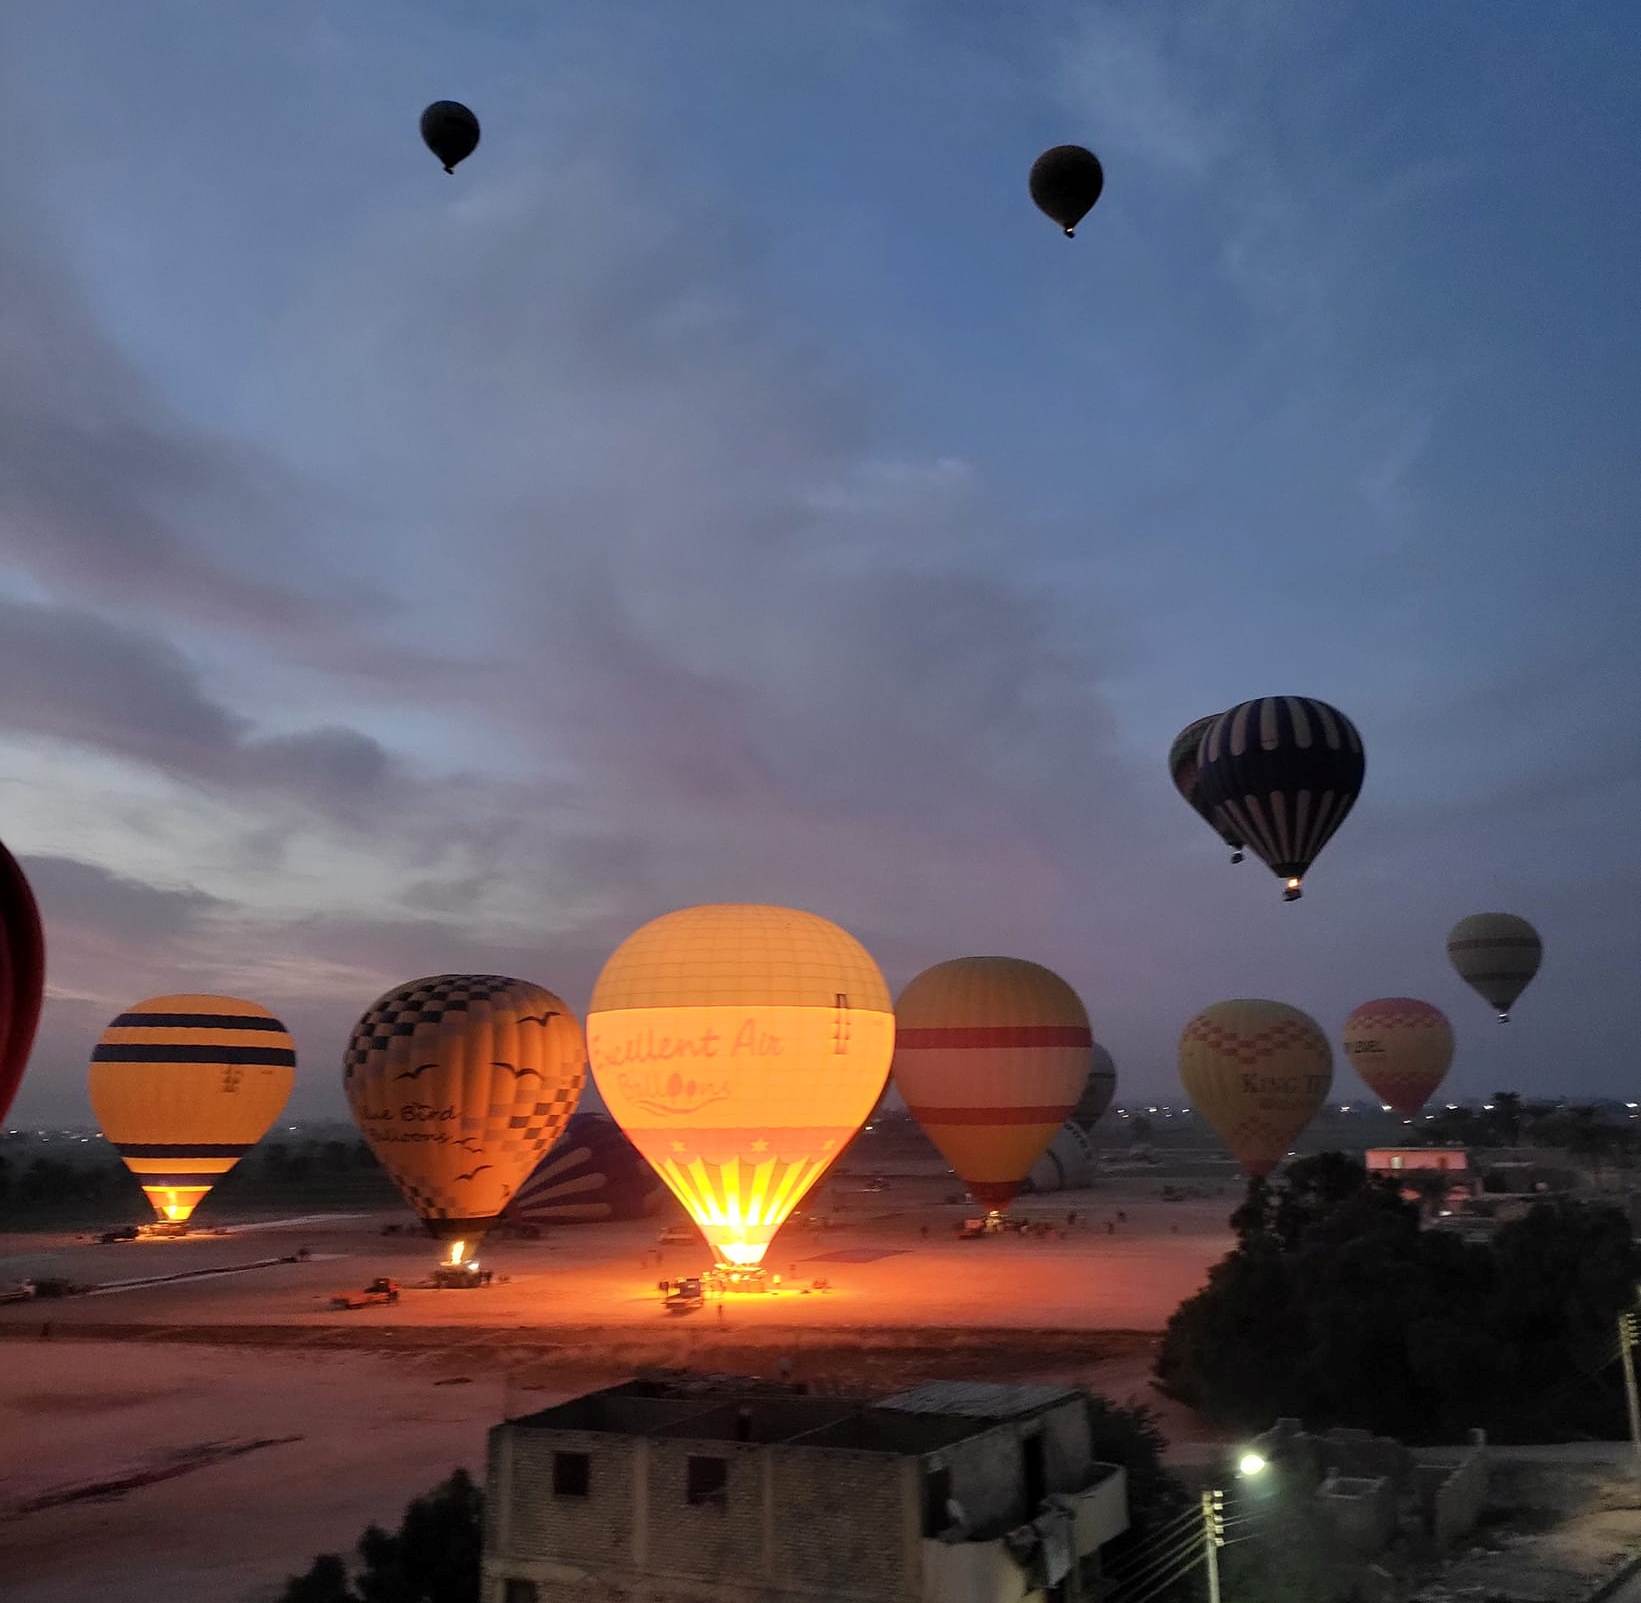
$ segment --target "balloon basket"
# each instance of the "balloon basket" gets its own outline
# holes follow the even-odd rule
[[[718,1263],[701,1277],[703,1286],[709,1293],[721,1296],[731,1294],[765,1294],[773,1291],[780,1285],[781,1277],[770,1273],[760,1265],[737,1265]]]

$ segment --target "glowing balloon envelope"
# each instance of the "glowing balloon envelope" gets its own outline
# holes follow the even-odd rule
[[[512,1222],[537,1225],[639,1218],[654,1213],[663,1193],[657,1176],[612,1120],[603,1114],[590,1112],[573,1115],[561,1136],[507,1205],[505,1217]]]
[[[1256,999],[1233,999],[1214,1004],[1190,1020],[1179,1045],[1180,1078],[1191,1103],[1204,1115],[1248,1176],[1263,1177],[1277,1166],[1326,1099],[1332,1080],[1332,1051],[1326,1036],[1309,1015],[1279,1002]]]
[[[1089,1080],[1094,1056],[1087,1013],[1072,986],[1043,966],[1011,957],[969,957],[938,964],[912,979],[898,1000],[894,1081],[910,1112],[978,1201],[994,1210],[1005,1207],[1071,1114]]]
[[[723,904],[688,908],[653,920],[628,937],[607,961],[595,987],[588,1017],[589,1054],[595,1080],[608,1111],[697,1223],[721,1263],[758,1265],[779,1227],[866,1120],[884,1087],[893,1050],[894,1020],[886,983],[867,950],[845,930],[811,913],[773,906]]]
[[[1537,972],[1542,960],[1542,940],[1529,921],[1509,913],[1481,913],[1459,920],[1448,936],[1447,949],[1452,964],[1463,980],[1494,1007],[1501,1022],[1508,1022],[1511,1008]]]
[[[568,1124],[585,1080],[583,1034],[574,1013],[558,996],[534,983],[496,975],[440,975],[408,982],[381,996],[355,1026],[344,1060],[347,1099],[362,1133],[434,1237],[474,1245]]]
[[[104,1134],[139,1181],[158,1217],[169,1222],[185,1222],[211,1189],[258,1142],[285,1106],[294,1082],[296,1055],[292,1038],[275,1015],[254,1002],[226,996],[189,994],[149,998],[112,1020],[94,1049],[89,1074],[90,1101]]]
[[[1429,1003],[1414,998],[1394,997],[1365,1002],[1353,1011],[1346,1022],[1343,1041],[1345,1055],[1374,1095],[1408,1119],[1416,1116],[1443,1081],[1451,1062],[1455,1045],[1452,1027],[1444,1014]]]
[[[39,1017],[44,981],[44,942],[38,911],[28,880],[12,855],[0,844],[0,1124],[5,1119],[27,1065]]]

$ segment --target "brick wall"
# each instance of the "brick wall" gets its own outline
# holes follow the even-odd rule
[[[913,1572],[921,1514],[921,1480],[915,1462],[878,1454],[847,1452],[782,1451],[770,1449],[773,1520],[774,1580],[791,1588],[854,1590],[884,1600],[917,1595],[917,1577]]]
[[[650,1443],[647,1542],[649,1567],[674,1575],[755,1579],[764,1573],[764,1448],[736,1443],[657,1440]],[[692,1456],[720,1458],[728,1464],[728,1482],[722,1503],[693,1506],[687,1502],[687,1460]]]
[[[506,1549],[515,1554],[623,1564],[630,1562],[637,1462],[644,1443],[602,1433],[516,1430],[512,1433],[512,1482],[508,1499]],[[586,1452],[592,1461],[589,1494],[585,1499],[553,1496],[553,1456],[555,1451]]]

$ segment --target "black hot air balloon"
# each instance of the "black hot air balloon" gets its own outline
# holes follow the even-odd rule
[[[1060,145],[1043,152],[1035,161],[1030,171],[1029,188],[1032,200],[1043,212],[1062,227],[1067,237],[1074,237],[1076,226],[1098,201],[1104,186],[1104,173],[1098,158],[1086,148],[1075,145]]]
[[[1234,830],[1285,883],[1284,900],[1299,899],[1303,875],[1348,814],[1361,789],[1366,763],[1359,733],[1349,719],[1327,703],[1305,697],[1279,696],[1246,701],[1221,714],[1203,735],[1198,755],[1197,795],[1218,828]]]
[[[1202,804],[1199,793],[1198,753],[1202,737],[1219,715],[1210,715],[1194,721],[1176,736],[1171,746],[1168,759],[1170,776],[1183,799],[1232,849],[1231,863],[1240,863],[1244,856],[1244,843],[1233,828]]]
[[[476,148],[480,140],[480,128],[477,118],[469,108],[455,101],[442,100],[430,104],[423,112],[420,121],[421,136],[428,147],[439,160],[448,174]]]

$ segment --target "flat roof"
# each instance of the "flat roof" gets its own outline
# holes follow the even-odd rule
[[[930,1382],[881,1400],[807,1394],[794,1387],[767,1387],[735,1377],[681,1377],[675,1381],[634,1380],[505,1422],[508,1426],[532,1430],[603,1433],[622,1436],[758,1444],[919,1457],[981,1433],[1000,1422],[1028,1416],[1081,1395],[1072,1388],[1046,1385],[1004,1385],[980,1382]]]

